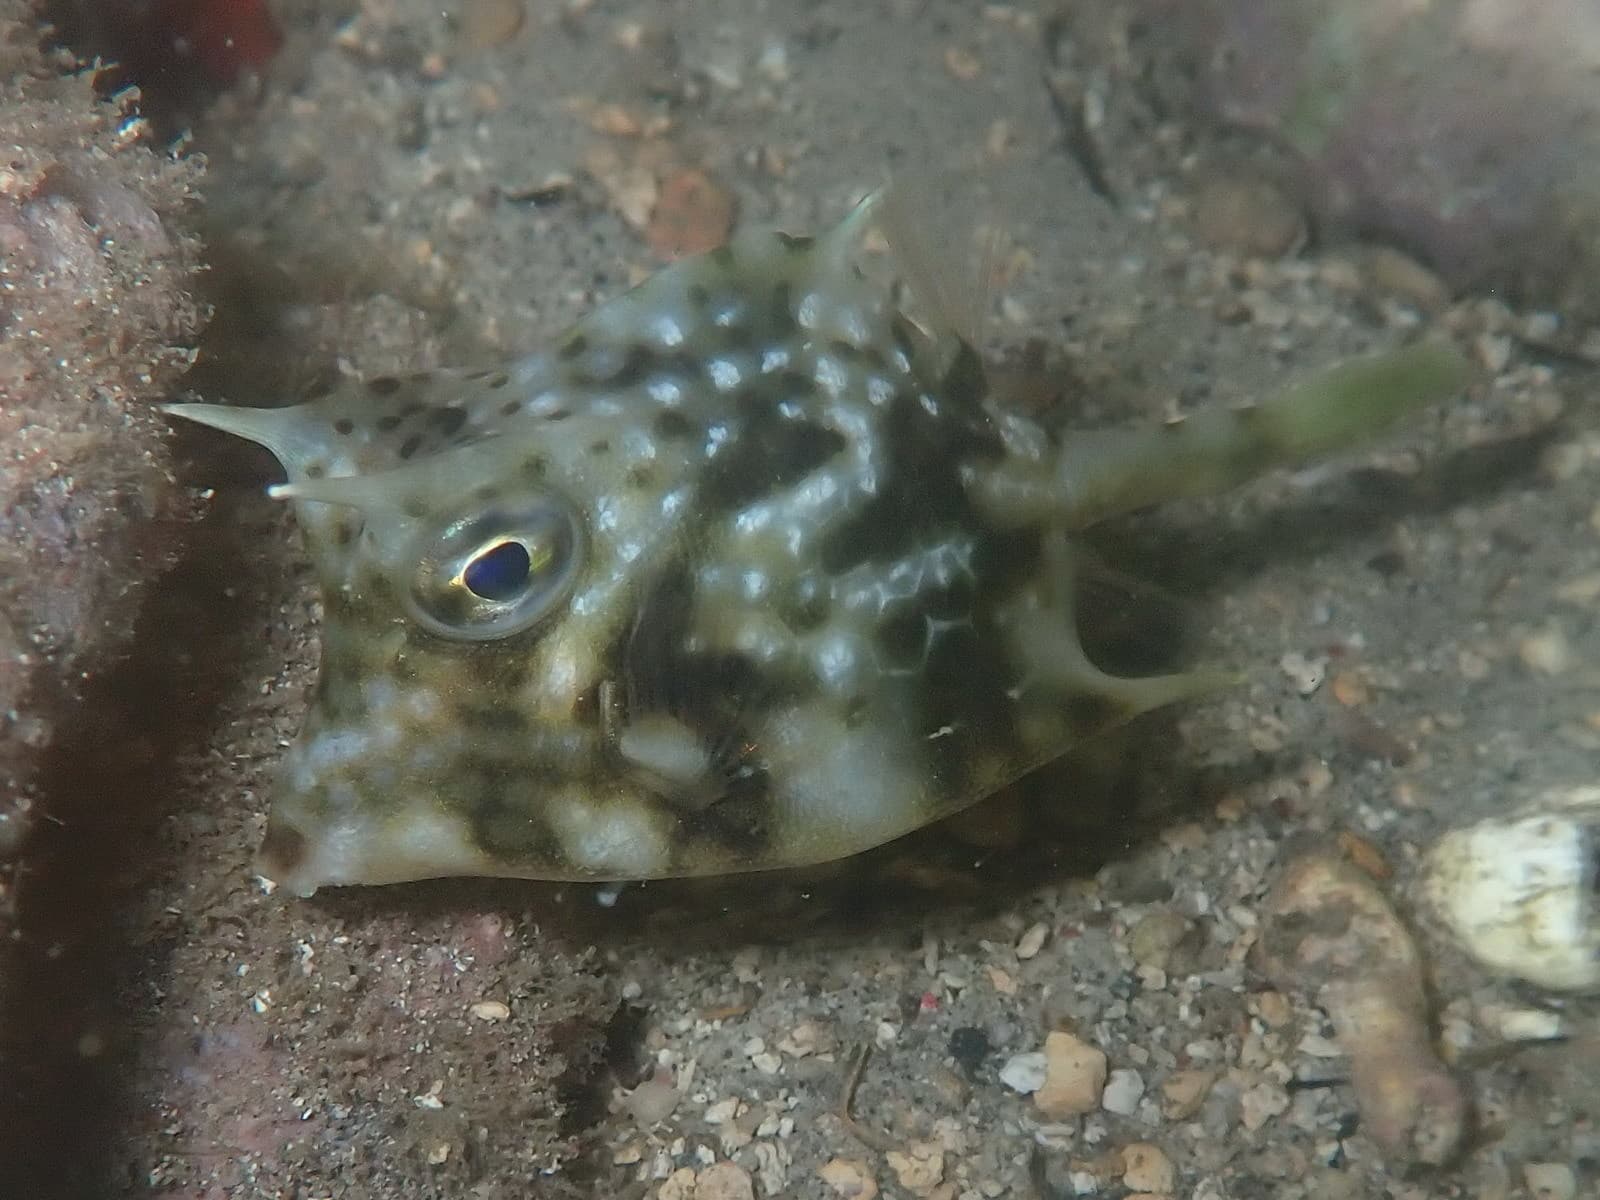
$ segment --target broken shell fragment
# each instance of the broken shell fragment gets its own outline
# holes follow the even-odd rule
[[[1510,815],[1491,818],[1444,835],[1427,855],[1421,891],[1427,906],[1474,959],[1491,970],[1557,991],[1600,992],[1600,916],[1596,910],[1597,856],[1600,852],[1600,786],[1582,786],[1549,791]]]

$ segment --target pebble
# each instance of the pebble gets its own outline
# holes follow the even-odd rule
[[[647,1130],[665,1120],[673,1111],[682,1095],[674,1083],[669,1071],[659,1068],[654,1074],[627,1094],[626,1105],[638,1126]]]
[[[733,194],[702,171],[690,168],[677,171],[662,180],[656,203],[645,229],[646,238],[654,252],[663,259],[670,260],[715,249],[726,241],[734,222],[735,204]]]
[[[1173,952],[1189,932],[1190,923],[1179,914],[1169,909],[1158,909],[1147,914],[1138,921],[1129,932],[1127,939],[1128,950],[1139,966],[1166,970],[1169,965]]]
[[[1049,927],[1043,922],[1035,922],[1024,931],[1016,944],[1015,951],[1018,960],[1029,960],[1036,956],[1042,948],[1048,935]]]
[[[1159,1147],[1151,1143],[1133,1143],[1123,1148],[1121,1153],[1123,1165],[1122,1183],[1134,1192],[1145,1193],[1172,1193],[1176,1185],[1176,1171],[1170,1159]]]
[[[1348,672],[1341,672],[1334,677],[1331,690],[1338,703],[1347,708],[1358,707],[1367,703],[1370,698],[1370,692],[1366,684],[1357,676]]]
[[[1480,363],[1489,371],[1496,374],[1503,372],[1510,362],[1513,348],[1512,340],[1508,335],[1485,332],[1479,334],[1474,342],[1474,351]]]
[[[1296,651],[1282,655],[1279,666],[1289,678],[1298,693],[1303,696],[1308,696],[1314,693],[1320,688],[1326,677],[1328,662],[1326,655],[1310,659]]]
[[[1505,1006],[1489,1006],[1480,1013],[1482,1023],[1493,1030],[1499,1037],[1508,1042],[1545,1041],[1560,1037],[1565,1031],[1560,1013],[1543,1009]]]
[[[949,1052],[969,1080],[973,1080],[993,1049],[990,1040],[982,1029],[972,1026],[962,1026],[953,1031],[948,1042]],[[1040,1084],[1042,1085],[1043,1077],[1041,1060]]]
[[[1569,580],[1556,588],[1555,593],[1556,598],[1566,602],[1582,606],[1591,604],[1600,599],[1600,572],[1593,572]]]
[[[879,1194],[878,1184],[865,1163],[861,1161],[835,1158],[818,1168],[818,1175],[844,1200],[874,1200]]]
[[[463,40],[472,49],[486,49],[507,42],[521,30],[525,22],[525,14],[521,0],[471,0],[461,9],[461,29]]]
[[[965,82],[973,81],[981,74],[982,68],[980,61],[972,52],[960,47],[951,47],[946,49],[943,57],[946,70],[956,79]]]
[[[1438,276],[1411,257],[1390,247],[1375,247],[1366,260],[1368,277],[1376,290],[1389,293],[1425,311],[1436,311],[1445,307],[1450,301],[1450,289]]]
[[[1524,1181],[1532,1200],[1575,1200],[1577,1193],[1576,1177],[1571,1167],[1562,1163],[1528,1163],[1523,1168]]]
[[[1290,1104],[1290,1099],[1284,1088],[1269,1081],[1263,1081],[1248,1089],[1240,1097],[1241,1120],[1248,1131],[1257,1131],[1270,1120],[1286,1111]]]
[[[1127,1116],[1134,1115],[1145,1092],[1145,1083],[1139,1072],[1130,1068],[1121,1068],[1111,1072],[1102,1092],[1101,1107],[1111,1113]]]
[[[1307,235],[1304,214],[1277,187],[1264,180],[1218,178],[1209,181],[1201,188],[1193,207],[1193,219],[1198,237],[1213,247],[1260,258],[1278,258],[1299,245]]]
[[[735,1163],[724,1161],[708,1167],[696,1177],[693,1193],[694,1200],[754,1200],[754,1186],[750,1174]]]
[[[1542,631],[1522,639],[1518,646],[1518,654],[1525,666],[1538,673],[1553,676],[1563,674],[1573,665],[1573,653],[1570,645],[1560,627],[1552,625]]]
[[[648,167],[636,162],[625,162],[611,146],[596,146],[585,155],[585,167],[605,192],[612,207],[625,222],[634,229],[642,231],[649,225],[656,206],[659,189],[655,175]]]
[[[1174,1071],[1162,1085],[1163,1113],[1171,1120],[1187,1120],[1198,1112],[1217,1077],[1216,1070],[1198,1068]]]
[[[884,1158],[902,1186],[915,1195],[927,1196],[942,1182],[945,1170],[945,1156],[943,1146],[937,1141],[910,1142],[903,1151],[889,1151]]]
[[[1046,1074],[1042,1084],[1034,1093],[1035,1106],[1047,1117],[1060,1117],[1089,1113],[1099,1106],[1107,1081],[1107,1057],[1102,1051],[1064,1032],[1054,1032],[1047,1037],[1045,1046]]]
[[[657,1193],[658,1200],[695,1200],[697,1178],[695,1171],[688,1167],[682,1167],[672,1172],[663,1182]]]
[[[1043,1052],[1027,1052],[1011,1056],[1000,1070],[1000,1080],[1010,1089],[1024,1095],[1034,1094],[1044,1086],[1047,1078],[1047,1055]]]
[[[487,1022],[497,1022],[509,1018],[511,1009],[505,1004],[498,1001],[480,1001],[471,1005],[469,1010],[471,1015],[476,1019]]]

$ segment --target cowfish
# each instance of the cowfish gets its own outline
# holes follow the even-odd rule
[[[938,271],[902,189],[878,190],[820,238],[742,230],[720,249],[673,263],[584,318],[550,348],[495,367],[353,381],[299,405],[264,410],[184,402],[169,412],[267,446],[288,475],[271,493],[291,501],[323,595],[321,668],[303,729],[280,763],[258,871],[293,892],[459,875],[609,882],[771,870],[840,860],[953,814],[1135,716],[1216,688],[1233,677],[1213,670],[1128,678],[1101,671],[1083,650],[1074,619],[1084,559],[1073,538],[1091,523],[1161,502],[1223,491],[1266,471],[1343,448],[1461,387],[1464,367],[1451,349],[1423,342],[1342,366],[1263,403],[1206,410],[1148,429],[1078,432],[1004,402],[980,356],[970,294]]]

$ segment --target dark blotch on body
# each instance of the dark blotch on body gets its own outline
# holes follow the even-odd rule
[[[451,437],[460,430],[467,420],[467,414],[464,408],[452,405],[433,409],[428,415],[428,422],[437,429],[442,437]]]
[[[947,539],[951,534],[981,530],[979,519],[970,506],[960,475],[960,463],[987,450],[987,439],[980,440],[979,431],[952,413],[936,418],[927,413],[915,395],[905,392],[895,395],[883,417],[881,435],[889,462],[878,494],[826,537],[820,550],[823,568],[836,575],[863,563],[886,564]]]
[[[737,509],[796,483],[843,451],[848,443],[842,434],[813,421],[787,419],[776,410],[779,396],[766,380],[760,380],[736,399],[741,418],[736,436],[712,462],[701,492],[702,503],[714,512]],[[781,385],[783,376],[773,376],[773,380]]]
[[[677,440],[687,438],[696,432],[694,425],[680,413],[674,410],[663,410],[656,415],[653,421],[653,431],[659,437],[669,440]]]

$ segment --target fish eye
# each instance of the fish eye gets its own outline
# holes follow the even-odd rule
[[[484,600],[503,602],[514,599],[520,592],[532,571],[532,556],[527,546],[518,540],[504,540],[485,548],[467,563],[461,574],[462,584],[475,595]]]
[[[455,640],[484,641],[506,637],[530,628],[552,612],[570,592],[582,558],[582,527],[573,509],[558,498],[545,495],[514,506],[498,506],[458,516],[439,529],[426,532],[418,539],[414,573],[406,596],[410,613],[429,632]]]

